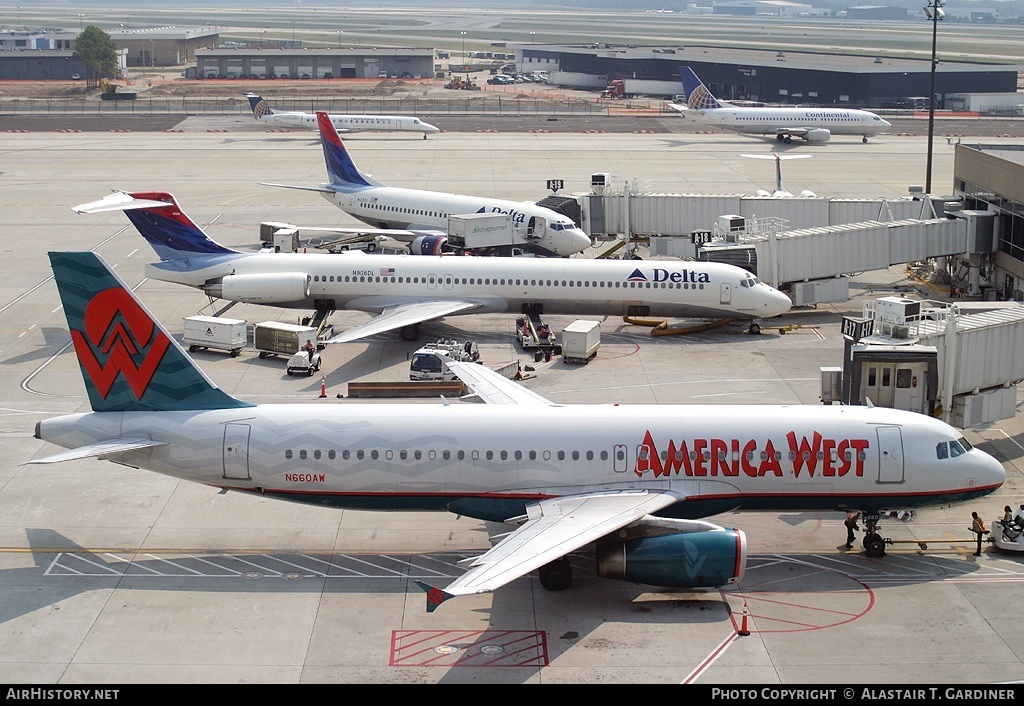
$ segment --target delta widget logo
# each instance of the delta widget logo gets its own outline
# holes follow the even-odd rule
[[[126,291],[118,288],[101,291],[89,301],[83,316],[83,331],[72,330],[71,334],[80,363],[101,397],[106,399],[120,374],[139,401],[143,398],[164,355],[170,345],[170,340],[154,323],[149,316]]]

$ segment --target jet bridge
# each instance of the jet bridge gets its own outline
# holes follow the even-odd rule
[[[1024,379],[1024,357],[1017,353],[1024,348],[1024,306],[1016,302],[983,302],[943,303],[892,296],[865,302],[863,319],[844,318],[843,331],[847,343],[842,376],[842,401],[847,404],[862,404],[869,398],[874,404],[912,410],[940,417],[957,427],[965,428],[1016,416],[1017,384]]]
[[[797,306],[848,299],[847,275],[854,273],[885,269],[893,265],[944,257],[966,257],[971,272],[968,296],[981,296],[982,257],[994,248],[994,212],[955,210],[945,217],[925,220],[909,219],[888,222],[872,221],[794,230],[789,230],[777,219],[761,219],[721,233],[697,250],[698,259],[739,264],[745,250],[758,277],[769,284],[789,292]]]

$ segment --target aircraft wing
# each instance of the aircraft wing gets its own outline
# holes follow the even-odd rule
[[[93,457],[103,458],[130,451],[167,445],[167,442],[153,440],[146,438],[122,438],[118,439],[112,439],[80,447],[42,458],[28,461],[29,464],[46,464]]]
[[[351,342],[368,336],[435,319],[448,315],[465,312],[480,306],[480,302],[452,300],[441,300],[437,301],[424,301],[385,308],[381,313],[365,323],[357,325],[325,341],[327,344]]]
[[[681,500],[681,496],[665,491],[629,490],[550,498],[528,506],[524,523],[488,551],[472,560],[470,570],[443,589],[438,589],[421,582],[417,582],[427,593],[427,611],[432,612],[441,603],[452,597],[489,592],[583,546]]]
[[[315,231],[350,236],[383,235],[404,243],[410,243],[416,238],[421,236],[430,235],[442,236],[448,234],[444,231],[437,230],[392,229],[378,228],[339,227],[337,228],[303,228],[302,231]]]
[[[447,362],[447,367],[455,373],[461,381],[469,385],[475,395],[479,396],[485,403],[492,404],[560,406],[544,397],[521,386],[493,370],[477,363],[457,362]]]
[[[312,191],[320,193],[336,193],[338,190],[322,186],[315,187],[311,186],[289,185],[290,184],[270,183],[260,182],[260,185],[262,185],[300,190]]]
[[[803,137],[811,130],[815,128],[811,127],[794,127],[792,128],[778,128],[775,130],[775,134],[779,134],[788,135],[796,137]]]

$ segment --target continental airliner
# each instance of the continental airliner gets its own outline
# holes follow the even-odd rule
[[[671,103],[671,107],[697,122],[735,132],[760,135],[774,135],[778,141],[788,144],[796,137],[811,143],[829,142],[831,135],[861,135],[863,141],[890,128],[891,124],[872,112],[863,110],[838,108],[770,107],[750,107],[734,105],[717,99],[704,85],[689,66],[682,66],[680,73],[686,99],[686,105]]]
[[[1007,476],[998,460],[971,445],[955,427],[925,415],[885,408],[814,405],[663,405],[557,404],[477,363],[450,364],[485,404],[443,400],[437,404],[251,404],[219,389],[98,254],[87,252],[51,252],[49,256],[92,410],[38,421],[34,437],[66,450],[31,460],[31,464],[96,458],[230,491],[318,506],[367,510],[438,510],[509,526],[491,549],[468,561],[468,570],[444,588],[422,583],[428,612],[455,596],[492,592],[536,569],[545,589],[567,590],[573,578],[568,554],[594,544],[598,576],[661,587],[708,589],[737,583],[744,576],[748,547],[745,532],[701,518],[738,510],[814,512],[862,510],[866,521],[864,547],[869,556],[885,555],[878,519],[883,511],[973,500],[998,490]]]

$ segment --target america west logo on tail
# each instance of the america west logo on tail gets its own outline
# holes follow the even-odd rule
[[[164,355],[170,344],[170,339],[156,327],[139,305],[122,289],[108,289],[95,295],[86,305],[83,330],[71,330],[71,334],[79,360],[89,379],[101,397],[107,398],[119,374],[123,377],[137,400],[142,400]]]
[[[195,364],[148,310],[134,297],[124,283],[94,252],[51,252],[49,256],[92,408],[103,412],[192,410],[249,407],[254,405],[236,399],[219,389]]]

